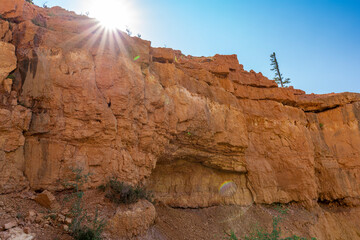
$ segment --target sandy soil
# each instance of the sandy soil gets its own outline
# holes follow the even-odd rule
[[[161,203],[155,203],[157,215],[154,225],[149,229],[145,235],[137,237],[136,239],[144,240],[157,239],[161,240],[192,239],[226,239],[227,235],[232,231],[240,238],[258,228],[263,228],[270,232],[271,228],[272,218],[281,214],[277,205],[226,206],[218,206],[200,209],[190,209],[172,208]],[[35,192],[25,191],[17,194],[0,195],[0,239],[7,239],[9,230],[1,229],[5,224],[16,221],[16,227],[21,229],[26,233],[33,235],[34,239],[45,240],[51,239],[58,240],[73,239],[66,231],[66,223],[62,222],[55,213],[41,206],[34,201]],[[329,214],[333,214],[345,217],[353,210],[347,207],[323,205],[317,206],[310,211],[299,205],[296,204],[282,205],[281,211],[287,209],[287,213],[282,215],[283,219],[280,224],[282,231],[282,237],[290,236],[294,234],[309,238],[311,234],[316,234],[314,228],[319,222],[320,217]],[[101,191],[97,190],[86,191],[84,198],[84,203],[90,214],[93,214],[95,209],[99,209],[101,218],[109,219],[114,213],[117,206],[106,199]],[[62,192],[55,194],[58,201],[62,207],[59,214],[67,215],[70,204],[62,200],[71,192]],[[105,233],[103,239],[117,239]],[[32,218],[28,216],[30,211],[36,212],[36,216]],[[321,226],[317,227],[321,230]]]

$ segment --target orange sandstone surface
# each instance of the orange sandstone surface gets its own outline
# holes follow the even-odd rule
[[[155,200],[171,207],[190,208],[203,208],[222,205],[250,206],[254,204],[291,203],[301,204],[310,210],[316,208],[321,217],[314,224],[322,221],[319,228],[314,227],[312,231],[319,239],[360,239],[360,227],[354,227],[354,222],[360,225],[360,93],[346,93],[317,95],[291,88],[279,88],[275,82],[254,71],[246,72],[235,55],[216,55],[212,57],[185,56],[179,51],[167,48],[152,48],[150,42],[136,37],[131,37],[120,31],[108,34],[92,19],[74,14],[58,7],[43,9],[21,0],[0,0],[0,194],[19,192],[24,189],[58,191],[63,189],[62,180],[72,177],[71,167],[80,167],[91,174],[88,188],[99,186],[113,175],[126,182],[144,184],[155,193]],[[233,181],[235,188],[233,194],[221,195],[218,188],[226,181]],[[335,204],[343,212],[329,213],[318,209],[320,204]],[[339,213],[342,224],[335,224]],[[330,228],[334,233],[326,236]]]

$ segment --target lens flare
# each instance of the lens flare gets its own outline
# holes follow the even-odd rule
[[[138,13],[138,8],[134,6],[133,1],[123,0],[101,0],[103,1],[95,0],[89,0],[86,4],[86,8],[89,9],[89,16],[93,17],[99,20],[102,26],[109,29],[116,29],[125,30],[127,25],[131,28],[137,28],[137,21],[139,20]]]
[[[237,185],[232,181],[226,181],[220,185],[219,190],[219,194],[225,197],[227,197],[231,196],[235,194],[237,190]]]

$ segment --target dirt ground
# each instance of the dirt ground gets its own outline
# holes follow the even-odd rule
[[[295,234],[310,239],[310,237],[327,240],[326,234],[320,233],[333,228],[332,224],[338,225],[345,224],[346,232],[338,232],[339,236],[344,236],[335,239],[360,239],[359,210],[345,207],[324,205],[315,207],[310,211],[301,206],[296,204],[284,205],[280,208],[276,205],[225,206],[217,206],[199,209],[190,209],[172,208],[161,203],[155,203],[157,215],[154,223],[144,235],[134,238],[142,240],[159,239],[157,240],[196,239],[225,239],[232,230],[239,239],[257,229],[262,228],[270,231],[273,217],[282,215],[283,219],[279,225],[282,231],[282,237],[287,237]],[[0,239],[4,240],[9,238],[9,230],[2,229],[5,224],[12,222],[26,234],[40,240],[67,240],[72,238],[66,230],[65,223],[53,212],[41,206],[33,200],[36,193],[29,191],[16,194],[0,195]],[[101,218],[109,219],[114,213],[116,209],[116,205],[107,200],[99,190],[92,190],[85,193],[84,200],[87,209],[91,211],[97,208],[99,209]],[[70,194],[68,191],[55,194],[57,200],[62,206],[60,213],[66,216],[70,205],[62,200]],[[352,222],[340,223],[343,219],[354,218],[355,215],[359,217]],[[110,237],[105,232],[104,239],[119,239],[115,237]],[[331,216],[335,216],[335,223],[331,222]],[[29,212],[36,212],[35,216],[30,216]],[[356,236],[357,233],[359,238],[347,238],[351,236]],[[286,210],[286,215],[279,212]]]
[[[218,206],[200,209],[181,209],[173,208],[160,204],[156,204],[157,216],[156,221],[152,228],[148,231],[147,235],[139,239],[149,240],[152,239],[175,239],[184,240],[205,239],[210,240],[229,239],[228,234],[232,231],[235,233],[239,240],[258,229],[262,229],[267,232],[271,232],[272,228],[273,217],[279,216],[283,217],[278,226],[281,228],[281,238],[289,237],[295,235],[299,237],[304,237],[309,240],[314,236],[318,240],[328,240],[332,239],[341,240],[360,240],[360,207],[354,208],[336,205],[330,205],[320,204],[308,209],[298,204],[297,203],[284,205],[253,205],[245,207],[237,206]]]
[[[64,240],[73,239],[68,233],[66,225],[70,225],[65,220],[69,215],[69,211],[71,204],[71,200],[66,200],[66,198],[70,196],[70,191],[65,191],[55,194],[57,202],[60,204],[61,208],[58,210],[53,210],[40,206],[34,199],[37,193],[29,191],[25,191],[21,193],[13,194],[0,195],[0,240],[5,240],[10,237],[4,226],[5,224],[14,222],[17,225],[14,227],[22,229],[36,240]],[[90,190],[85,193],[83,198],[84,208],[88,210],[89,216],[93,217],[95,213],[95,209],[99,209],[100,218],[107,219],[113,215],[116,209],[116,205],[110,202],[100,190]],[[35,213],[32,217],[31,212]]]
[[[245,207],[237,206],[218,206],[201,209],[177,209],[158,204],[156,208],[158,215],[154,226],[149,231],[147,235],[142,239],[219,239],[227,239],[232,230],[239,238],[260,228],[270,230],[272,222],[272,217],[281,215],[275,206],[258,206],[254,205]],[[307,219],[312,215],[303,213],[304,209],[292,206],[283,216],[283,220],[281,224],[283,236],[289,236],[294,232],[299,232],[286,222],[294,220],[295,211],[299,210],[304,215],[295,217]]]

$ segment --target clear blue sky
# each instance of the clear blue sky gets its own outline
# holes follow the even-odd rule
[[[128,24],[134,33],[141,33],[143,39],[151,40],[153,46],[165,46],[180,50],[185,54],[196,56],[210,56],[216,54],[237,54],[240,62],[246,70],[252,69],[272,79],[275,75],[270,70],[270,55],[274,50],[278,57],[281,71],[285,77],[291,78],[292,84],[295,88],[304,89],[307,93],[352,92],[360,92],[360,0],[222,0],[128,0],[138,13],[136,25]],[[53,6],[57,5],[79,13],[89,11],[88,0],[47,0],[47,6]],[[42,6],[46,0],[35,0],[36,4]],[[96,16],[95,12],[90,12],[91,16]]]

